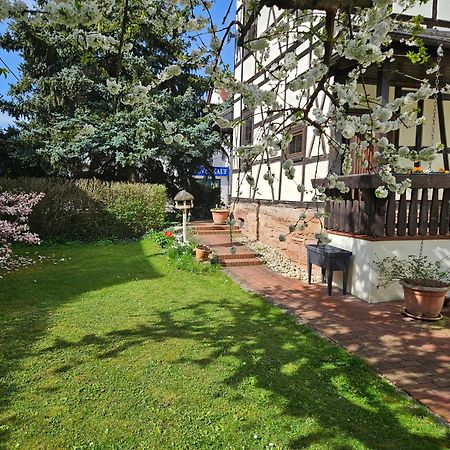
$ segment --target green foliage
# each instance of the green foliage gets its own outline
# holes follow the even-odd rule
[[[218,265],[208,262],[200,262],[196,261],[194,257],[195,245],[192,243],[187,243],[185,244],[177,242],[174,242],[168,249],[167,255],[174,263],[177,268],[181,270],[197,274],[210,272],[218,269]]]
[[[189,192],[195,197],[194,206],[191,213],[192,215],[192,220],[206,219],[210,219],[211,217],[210,209],[220,202],[220,189],[216,187],[207,186],[206,183],[193,179],[189,187]]]
[[[182,222],[182,214],[181,210],[175,209],[170,210],[170,208],[166,213],[166,221],[165,225],[166,227],[170,227],[174,225],[175,223],[179,223]]]
[[[450,271],[444,268],[441,260],[434,261],[430,261],[427,256],[423,255],[423,241],[420,247],[419,255],[409,255],[405,258],[399,258],[396,256],[390,256],[375,262],[375,266],[379,275],[379,286],[386,286],[396,281],[403,281],[414,286],[429,287],[450,287]]]
[[[25,270],[7,274],[1,282],[0,311],[0,447],[6,449],[189,449],[208,450],[231,449],[331,449],[436,450],[448,447],[448,428],[438,423],[425,409],[399,393],[360,360],[322,338],[261,298],[244,291],[220,271],[200,275],[178,270],[151,240],[100,246],[96,245],[43,247],[39,253],[52,259]]]
[[[45,22],[37,24],[11,20],[7,29],[0,37],[0,47],[20,53],[23,59],[19,80],[11,89],[11,100],[0,100],[0,108],[19,120],[17,135],[5,134],[3,140],[12,142],[0,154],[6,153],[0,175],[17,176],[21,168],[29,173],[30,167],[34,169],[33,176],[49,175],[76,178],[96,178],[112,181],[142,181],[167,185],[173,192],[180,186],[187,187],[189,180],[198,167],[206,164],[213,154],[221,148],[221,134],[212,130],[213,118],[211,112],[205,112],[205,93],[209,88],[208,81],[198,74],[198,63],[185,62],[182,75],[166,81],[150,91],[142,103],[127,104],[108,92],[106,80],[116,79],[118,59],[115,51],[83,49],[75,42],[69,28]],[[130,2],[130,14],[133,18],[127,31],[127,42],[134,46],[124,54],[118,82],[123,86],[134,85],[137,79],[145,86],[152,85],[164,67],[182,59],[189,46],[182,36],[170,36],[154,30],[142,22],[139,3]],[[103,29],[118,29],[121,18],[121,8],[114,8],[101,24]],[[183,140],[166,140],[174,134],[185,136]],[[170,123],[172,132],[168,132],[164,122]]]
[[[172,232],[164,231],[155,231],[153,230],[145,236],[150,238],[162,248],[167,250],[167,255],[169,259],[173,261],[175,265],[178,269],[197,274],[206,273],[217,270],[218,266],[213,262],[197,262],[194,257],[195,248],[198,246],[194,237],[189,237],[189,242],[183,243],[178,241],[173,237]]]
[[[107,183],[95,179],[70,181],[62,179],[21,177],[16,179],[0,178],[1,190],[17,192],[45,192],[45,197],[33,211],[30,217],[30,227],[32,231],[38,233],[41,238],[53,240],[81,240],[86,241],[102,239],[139,237],[149,230],[161,228],[165,221],[166,195],[165,187],[160,185],[121,183]]]
[[[158,231],[152,230],[151,232],[146,235],[152,239],[162,248],[167,248],[172,244],[173,244],[174,240],[173,236],[169,236],[166,232],[162,231]]]
[[[161,185],[153,185],[122,183],[112,183],[105,185],[109,188],[107,190],[108,199],[105,206],[105,210],[113,216],[118,222],[126,225],[136,235],[141,235],[145,232],[153,228],[160,228],[164,225],[165,219],[165,210],[167,201],[165,187]]]
[[[411,50],[407,51],[406,56],[412,63],[417,64],[422,64],[426,63],[430,59],[430,55],[426,46],[423,40],[420,36],[423,32],[423,23],[424,19],[422,15],[417,15],[411,19],[410,24],[412,25],[411,36],[409,40],[411,43],[417,46],[417,50]]]

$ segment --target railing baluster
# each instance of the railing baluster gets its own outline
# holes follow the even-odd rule
[[[362,189],[361,194],[363,210],[363,222],[364,234],[371,236],[373,235],[373,200],[371,194],[373,192],[368,189]]]
[[[450,192],[450,188],[446,188],[444,191],[442,200],[440,217],[440,221],[439,234],[444,235],[448,234],[449,232],[449,214]]]
[[[434,188],[433,192],[430,211],[429,232],[430,235],[436,235],[438,231],[439,219],[439,189]]]
[[[386,235],[389,236],[394,236],[395,234],[395,225],[396,203],[396,195],[394,192],[390,192],[389,195],[388,199],[388,203],[386,217]]]
[[[437,234],[439,225],[439,189],[434,188],[436,189],[433,189],[433,196],[431,200],[430,217],[430,230],[429,232],[431,236],[433,236]]]
[[[363,225],[363,210],[359,196],[359,191],[357,191],[357,194],[358,198],[355,198],[353,204],[353,208],[355,224],[355,234],[361,235],[364,234]]]
[[[386,210],[387,202],[387,198],[376,198],[375,203],[374,229],[374,236],[381,237],[385,235]]]
[[[397,235],[400,236],[404,236],[406,235],[407,223],[407,206],[406,193],[404,193],[400,196],[399,207],[398,205],[397,227]]]
[[[417,223],[418,201],[418,189],[414,187],[411,191],[411,198],[409,207],[408,224],[408,236],[415,236],[417,233]]]
[[[339,201],[338,204],[338,230],[340,231],[344,231],[345,227],[344,225],[345,217],[345,205],[344,201]]]
[[[344,227],[344,231],[347,232],[353,232],[354,227],[353,224],[353,217],[352,210],[353,200],[349,199],[348,199],[346,200],[345,201],[345,210]]]
[[[329,200],[328,199],[325,203],[325,209],[324,226],[327,230],[328,229],[332,228],[330,223],[331,211],[331,201]]]
[[[420,208],[419,215],[419,235],[423,236],[427,235],[428,227],[428,204],[429,206],[428,197],[428,190],[427,188],[423,188],[421,192]]]
[[[337,230],[339,229],[338,214],[338,203],[337,201],[333,201],[332,208],[332,228],[333,230]]]

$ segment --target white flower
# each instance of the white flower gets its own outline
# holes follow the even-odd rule
[[[315,233],[315,237],[319,244],[327,244],[331,242],[331,240],[328,236],[327,234],[323,233]]]
[[[182,134],[178,133],[173,137],[175,138],[173,138],[176,143],[182,143],[184,139],[184,136]]]
[[[174,76],[178,76],[180,75],[182,71],[180,66],[175,64],[167,67],[162,71],[159,77],[161,81],[165,81],[170,79],[174,77]]]
[[[335,188],[339,190],[339,192],[344,193],[345,193],[349,192],[349,188],[347,187],[343,181],[337,181],[335,187]]]
[[[351,122],[347,122],[344,127],[342,131],[342,133],[343,137],[347,139],[351,139],[355,134],[356,133],[356,129],[355,124]]]
[[[294,70],[297,66],[298,62],[297,56],[292,52],[285,54],[284,65],[284,69],[288,71]]]
[[[283,169],[285,170],[289,170],[293,165],[293,160],[291,159],[286,159],[288,160],[284,161],[283,165]]]
[[[120,92],[122,87],[120,83],[119,83],[114,79],[109,79],[106,81],[107,89],[111,95],[118,95]]]
[[[127,52],[132,50],[133,46],[133,44],[131,43],[125,43],[123,47],[123,51]]]
[[[375,191],[375,196],[378,198],[386,198],[388,195],[388,191],[385,186],[379,186]]]
[[[223,129],[231,128],[232,126],[232,122],[220,116],[215,118],[215,121],[218,126]]]
[[[409,157],[410,151],[409,147],[403,146],[401,147],[400,147],[398,152],[400,157],[407,158]]]

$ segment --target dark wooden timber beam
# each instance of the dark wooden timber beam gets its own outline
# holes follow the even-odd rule
[[[377,97],[381,97],[383,106],[389,102],[389,92],[391,73],[391,65],[390,61],[386,59],[378,70],[377,77]]]
[[[406,179],[410,179],[412,184],[410,188],[450,189],[450,176],[446,176],[441,174],[411,174],[407,175],[397,174],[395,176],[397,183],[404,181]],[[380,177],[375,174],[357,174],[359,175],[338,176],[336,180],[345,182],[345,186],[354,189],[374,189],[384,184]],[[328,180],[321,178],[311,180],[313,187],[323,186],[328,188]]]
[[[396,148],[399,148],[400,144],[400,129],[396,129],[398,130],[395,130],[394,139],[394,144]],[[395,98],[399,98],[403,95],[402,92],[402,87],[400,86],[395,86],[395,92],[394,94]]]
[[[259,3],[265,6],[270,7],[276,6],[281,9],[320,10],[352,9],[356,7],[367,8],[373,6],[373,0],[260,0]]]
[[[415,152],[419,152],[422,147],[423,129],[423,125],[421,124],[416,126],[415,147]],[[422,98],[418,103],[418,109],[417,117],[419,118],[423,117],[424,104],[424,100]],[[418,162],[415,162],[414,165],[416,167],[420,167],[422,163]]]
[[[435,21],[437,20],[438,16],[438,0],[433,0],[432,5],[432,20]]]
[[[443,155],[444,170],[450,170],[449,165],[448,142],[447,143],[446,127],[443,102],[443,97],[441,92],[439,92],[437,98],[438,117],[439,121],[440,134],[441,142],[444,147],[442,151]]]

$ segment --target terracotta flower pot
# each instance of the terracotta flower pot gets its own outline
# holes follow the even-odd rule
[[[404,305],[407,313],[418,318],[431,319],[438,317],[442,309],[446,295],[450,287],[439,288],[416,286],[403,282],[399,282],[403,286],[404,294]]]
[[[209,257],[210,253],[211,255],[211,250],[208,250],[200,248],[196,248],[195,251],[195,257],[198,262],[203,262],[208,261]]]
[[[226,209],[222,210],[211,210],[213,220],[214,224],[225,224],[227,220],[229,215],[229,211]]]

